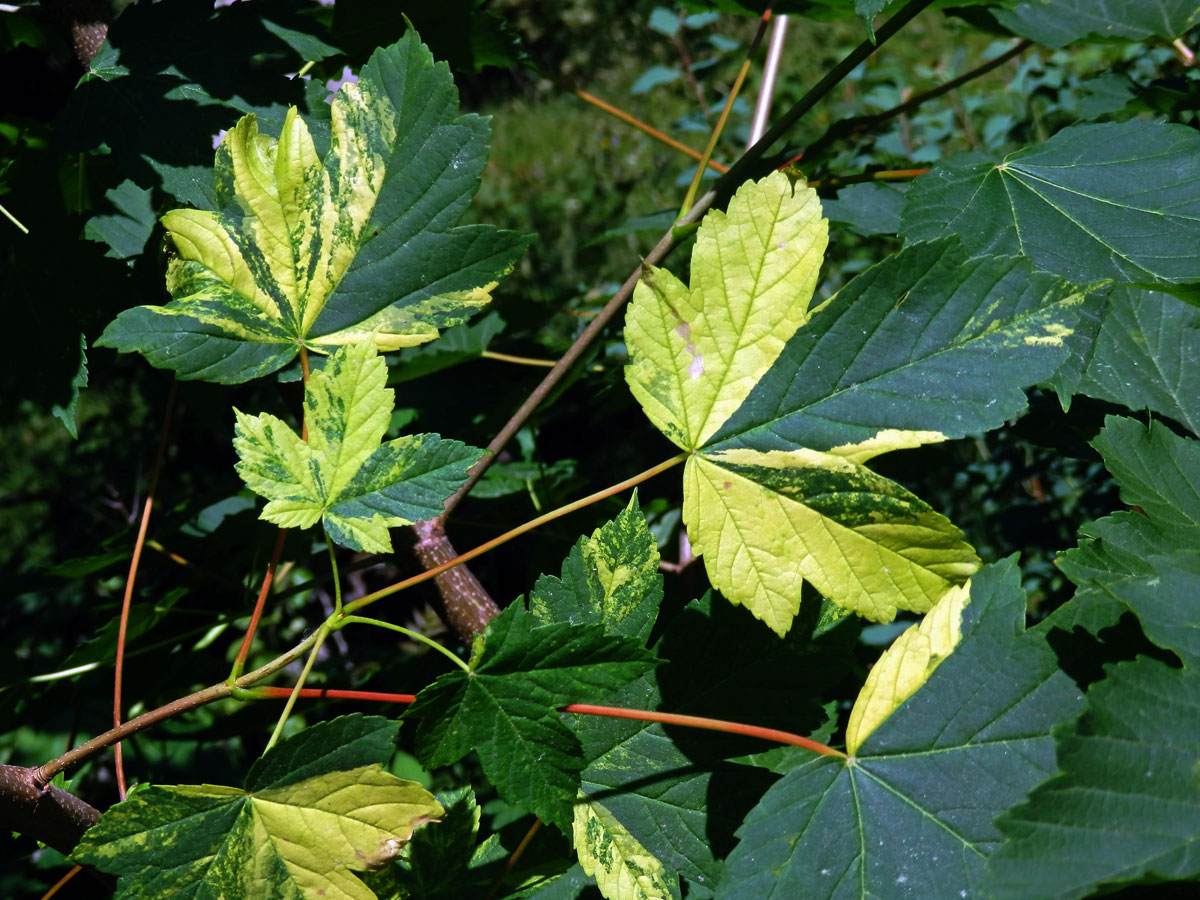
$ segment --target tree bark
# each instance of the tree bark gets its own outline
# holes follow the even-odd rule
[[[66,855],[74,849],[85,831],[99,820],[100,812],[86,802],[67,792],[52,786],[40,791],[35,782],[35,769],[0,764],[0,828],[19,832],[50,846]]]
[[[442,601],[444,618],[467,647],[471,646],[475,634],[484,631],[487,625],[501,610],[466,565],[460,565],[434,577]],[[413,550],[422,566],[427,570],[450,560],[458,555],[445,533],[444,528],[438,519],[415,523],[413,527],[418,539]]]

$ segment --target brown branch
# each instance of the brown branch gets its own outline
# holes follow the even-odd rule
[[[426,570],[449,561],[460,555],[445,534],[444,520],[480,478],[497,455],[520,429],[545,398],[568,372],[631,296],[645,266],[658,263],[675,244],[675,228],[693,224],[704,215],[715,196],[711,192],[699,200],[692,209],[667,231],[601,311],[554,366],[488,446],[488,452],[472,469],[468,481],[446,501],[444,514],[438,519],[418,523],[413,526],[419,540],[413,549]],[[490,620],[500,613],[499,607],[468,568],[462,564],[435,577],[445,618],[463,642],[469,646],[475,633],[483,631]]]
[[[57,787],[40,788],[37,782],[35,769],[0,764],[0,829],[16,831],[52,847],[65,855],[72,851],[86,830],[99,820],[100,814],[98,810],[74,795]]]
[[[435,583],[442,599],[443,616],[463,642],[469,647],[475,634],[484,631],[487,625],[501,610],[467,566],[461,565],[450,569],[435,577]],[[459,556],[446,535],[442,523],[436,519],[417,523],[413,526],[418,538],[413,550],[422,566],[428,571]]]
[[[232,695],[235,688],[246,687],[281,670],[306,651],[316,638],[316,633],[284,654],[232,683],[222,682],[174,701],[113,728],[40,767],[30,768],[7,765],[0,766],[0,828],[19,832],[68,854],[72,851],[86,830],[98,821],[100,812],[78,797],[48,784],[55,776],[100,751],[156,723],[184,712]]]
[[[702,114],[707,119],[711,113],[702,88],[693,71],[693,63],[684,43],[681,32],[686,13],[679,12],[679,26],[672,36],[672,40],[679,55],[683,68],[683,74],[694,92]]]
[[[665,233],[613,296],[548,373],[487,447],[488,453],[472,467],[468,481],[446,501],[444,514],[440,517],[443,522],[481,477],[499,453],[524,425],[526,421],[581,357],[587,348],[627,302],[640,278],[645,267],[656,265],[676,243],[675,230],[695,223],[704,215],[715,198],[715,192],[710,192],[703,197]]]

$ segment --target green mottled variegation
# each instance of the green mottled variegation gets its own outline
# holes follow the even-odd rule
[[[174,299],[164,307],[142,306],[123,312],[106,330],[98,344],[143,353],[153,365],[174,369],[180,377],[234,383],[273,372],[292,360],[301,346],[321,353],[372,336],[384,351],[431,341],[443,327],[462,322],[488,301],[496,280],[510,269],[527,241],[521,236],[484,226],[455,226],[477,188],[487,155],[488,123],[478,116],[456,117],[457,95],[447,67],[437,64],[410,30],[396,45],[375,52],[355,83],[344,84],[332,102],[331,147],[322,160],[308,129],[294,108],[288,112],[279,139],[260,133],[254,115],[245,116],[224,138],[215,158],[219,211],[175,210],[162,217],[176,252],[169,265],[166,283]]]
[[[575,805],[572,830],[576,852],[583,870],[595,878],[598,889],[607,900],[678,900],[677,876],[667,871],[665,866],[635,839],[629,832],[601,803],[592,800],[582,791]]]
[[[739,189],[725,213],[711,213],[700,227],[693,255],[690,287],[663,270],[652,270],[638,287],[627,315],[628,383],[649,417],[665,435],[690,454],[685,467],[683,517],[695,552],[704,557],[711,582],[731,601],[745,606],[782,635],[798,611],[802,581],[810,581],[825,597],[870,619],[888,621],[901,609],[923,612],[970,577],[980,562],[957,528],[917,497],[863,465],[880,453],[985,431],[1018,414],[1026,402],[1021,388],[1049,376],[1067,355],[1079,292],[1054,277],[1033,272],[1025,259],[973,258],[954,240],[913,246],[859,276],[840,294],[813,310],[808,309],[827,239],[816,193],[777,174]]]
[[[601,624],[608,633],[630,635],[646,640],[654,623],[662,597],[662,580],[658,571],[659,555],[657,545],[638,506],[636,491],[628,506],[612,521],[595,530],[591,536],[580,538],[563,564],[561,578],[545,574],[539,578],[529,598],[530,612],[540,624],[568,621],[574,624]]]
[[[431,434],[404,436],[380,445],[393,409],[393,390],[386,388],[387,368],[370,340],[336,350],[323,369],[313,373],[306,387],[304,409],[307,442],[273,414],[248,415],[236,410],[234,446],[240,458],[236,470],[251,489],[269,500],[260,517],[286,528],[307,528],[322,520],[327,533],[337,543],[360,551],[391,552],[388,528],[434,517],[443,512],[443,503],[466,479],[468,469],[483,451]]]

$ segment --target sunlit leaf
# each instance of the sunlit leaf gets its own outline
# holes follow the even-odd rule
[[[573,835],[575,848],[584,872],[596,878],[598,888],[607,900],[676,900],[679,894],[677,880],[668,873],[662,863],[645,849],[608,811],[602,804],[589,801],[586,795],[581,796],[574,809]]]
[[[919,624],[911,626],[895,640],[874,664],[852,710],[846,731],[847,752],[854,756],[867,737],[910,696],[923,685],[940,664],[956,647],[961,637],[960,625],[963,608],[969,600],[969,583],[949,592],[928,612]]]
[[[226,134],[215,161],[219,211],[174,210],[162,218],[176,251],[166,279],[174,300],[163,307],[138,307],[120,314],[97,343],[144,354],[152,364],[176,370],[181,377],[237,383],[277,370],[293,358],[301,346],[321,352],[373,337],[380,349],[391,350],[432,340],[440,329],[463,321],[488,302],[496,280],[510,269],[527,239],[482,225],[455,226],[477,188],[486,159],[488,123],[478,116],[455,117],[458,97],[446,66],[436,64],[411,31],[394,46],[375,52],[355,83],[345,82],[333,102],[331,147],[323,160],[295,107],[288,111],[278,138],[261,133],[254,115],[247,116]]]
[[[981,432],[1000,425],[1026,407],[1021,388],[1051,374],[1066,356],[1081,292],[1053,276],[1033,272],[1025,259],[970,258],[955,240],[913,246],[864,273],[810,315],[808,305],[826,238],[815,195],[778,175],[740,189],[725,214],[710,214],[699,230],[693,255],[691,287],[654,268],[636,292],[627,317],[628,383],[651,421],[679,446],[692,452],[685,465],[683,516],[695,553],[703,555],[712,584],[782,634],[798,610],[801,581],[808,580],[828,599],[872,619],[887,621],[900,609],[924,612],[977,569],[979,561],[956,527],[901,486],[868,470],[863,463],[882,453]]]
[[[467,469],[481,456],[480,450],[430,434],[405,436],[380,444],[392,413],[393,391],[385,387],[388,369],[370,341],[337,350],[324,368],[312,374],[305,391],[306,442],[281,419],[266,413],[254,417],[236,410],[234,446],[240,459],[236,470],[251,489],[269,500],[260,517],[286,528],[308,528],[320,521],[332,539],[343,546],[370,552],[391,552],[388,528],[435,517],[443,511],[443,503],[466,479]]]
[[[337,900],[374,900],[375,895],[353,874],[381,867],[397,856],[417,827],[440,817],[443,808],[420,785],[391,776],[380,767],[392,751],[397,725],[383,719],[354,716],[317,726],[278,746],[249,775],[245,789],[212,785],[150,786],[112,808],[85,835],[75,852],[76,860],[120,876],[117,898],[247,898],[260,898],[267,884],[277,897]],[[277,765],[273,753],[289,760],[287,765]]]
[[[662,597],[662,579],[658,572],[659,555],[657,545],[638,506],[636,492],[628,507],[613,520],[577,542],[563,565],[561,578],[545,575],[538,579],[529,599],[530,612],[540,623],[567,622],[574,624],[598,623],[611,633],[632,635],[645,641],[655,620]]]

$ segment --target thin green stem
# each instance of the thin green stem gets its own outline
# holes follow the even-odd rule
[[[712,155],[749,70],[750,65],[765,32],[770,18],[769,8],[763,15],[758,29],[747,54],[740,67],[732,87],[727,96],[720,115],[702,155],[686,194],[680,212],[681,216],[687,213],[696,198],[708,161]]]
[[[445,656],[464,671],[469,671],[469,666],[451,651],[427,636],[405,627],[377,619],[357,616],[343,616],[334,626],[339,629],[345,625],[356,623],[366,624],[394,631],[405,635],[430,647]]]
[[[326,637],[331,633],[327,623],[322,623],[316,634],[316,639],[306,661],[303,669],[292,692],[287,701],[274,730],[263,752],[267,752],[278,742],[290,713],[313,666]]]
[[[34,779],[39,788],[43,788],[59,773],[77,764],[117,742],[164,720],[230,696],[282,670],[310,648],[320,635],[319,631],[308,636],[299,644],[257,669],[242,676],[233,684],[223,681],[171,702],[141,715],[89,740],[37,769]]]
[[[330,563],[334,590],[334,604],[333,617],[340,617],[342,610],[342,593],[334,545],[328,533],[323,530],[325,539],[330,559]]]
[[[305,61],[303,66],[298,71],[296,77],[301,78],[309,72],[315,64],[315,60]]]
[[[4,215],[7,219],[13,223],[23,234],[28,234],[30,230],[0,203],[0,214]]]
[[[632,487],[685,461],[688,453],[682,453],[622,482],[544,514],[442,564],[417,575],[371,593],[345,605],[345,613],[350,614],[379,600],[415,585],[434,578],[444,572],[479,556],[537,527]]]

